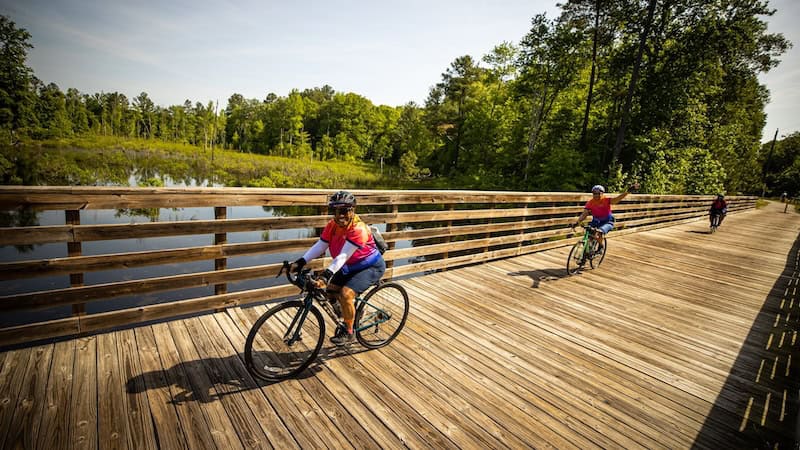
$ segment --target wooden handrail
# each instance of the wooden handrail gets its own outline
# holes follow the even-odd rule
[[[44,243],[65,243],[71,248],[66,257],[0,263],[0,281],[57,276],[73,276],[70,287],[0,296],[0,312],[30,311],[72,304],[75,313],[71,317],[0,328],[0,346],[104,329],[285,297],[297,289],[290,285],[283,285],[228,293],[228,283],[269,277],[277,272],[278,264],[256,264],[230,269],[227,262],[231,257],[277,253],[296,254],[311,246],[317,237],[238,243],[229,242],[230,233],[290,229],[320,230],[330,219],[322,206],[333,190],[293,189],[72,187],[34,187],[0,186],[0,209],[13,211],[22,209],[70,211],[64,225],[5,227],[0,234],[0,245],[36,245]],[[354,190],[361,208],[360,216],[369,224],[387,224],[384,236],[390,247],[384,256],[388,266],[386,278],[454,267],[571,244],[573,233],[567,226],[578,216],[590,194],[468,191],[376,191]],[[683,196],[631,195],[614,207],[618,234],[635,232],[704,218],[714,196]],[[79,211],[98,209],[180,208],[201,207],[213,210],[215,219],[123,224],[81,224]],[[89,255],[79,250],[82,243],[120,239],[141,239],[190,235],[215,235],[211,245]],[[94,272],[183,263],[197,261],[213,261],[214,270],[81,286],[78,276]],[[102,303],[118,297],[179,290],[199,286],[216,286],[212,295],[87,315],[81,305]],[[293,216],[229,219],[224,209],[234,206],[307,206]],[[729,212],[733,213],[755,207],[755,197],[729,197]],[[413,247],[395,247],[399,242],[416,240]],[[314,268],[322,268],[328,258],[312,262]]]

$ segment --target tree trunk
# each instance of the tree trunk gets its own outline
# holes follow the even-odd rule
[[[547,88],[545,87],[541,97],[541,103],[538,112],[532,113],[531,130],[529,137],[528,148],[524,176],[523,180],[527,181],[530,162],[531,157],[536,145],[541,127],[542,122],[544,118],[547,99]]]
[[[598,43],[599,17],[600,15],[600,0],[596,0],[595,7],[595,23],[593,35],[592,53],[591,60],[591,69],[588,92],[586,105],[580,140],[580,144],[581,148],[584,153],[588,152],[587,132],[595,80],[597,47]]]
[[[463,115],[463,100],[465,95],[465,91],[466,90],[462,89],[459,97],[458,116],[458,122],[456,132],[456,138],[455,143],[454,156],[451,169],[454,174],[458,168],[459,153],[460,149],[460,144],[461,130],[464,122]]]
[[[643,29],[640,35],[639,45],[628,90],[624,109],[619,130],[618,131],[612,159],[612,164],[616,164],[619,160],[624,139],[627,123],[629,118],[633,95],[638,79],[642,58],[647,37],[650,31],[657,0],[649,0],[647,16]]]

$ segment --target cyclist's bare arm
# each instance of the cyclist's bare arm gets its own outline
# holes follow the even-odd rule
[[[579,217],[575,223],[571,224],[571,228],[574,228],[586,218],[590,213],[589,209],[584,209]]]
[[[623,200],[630,192],[632,190],[637,190],[640,184],[636,183],[631,186],[624,192],[618,196],[611,199],[611,204],[617,204]]]

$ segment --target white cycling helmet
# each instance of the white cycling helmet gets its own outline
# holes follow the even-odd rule
[[[591,188],[592,193],[598,192],[601,193],[605,193],[605,188],[601,185],[596,185]]]

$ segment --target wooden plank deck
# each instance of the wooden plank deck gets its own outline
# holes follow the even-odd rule
[[[326,345],[319,362],[300,378],[273,384],[259,384],[250,377],[242,361],[245,334],[264,307],[240,309],[0,353],[0,448],[146,449],[151,448],[231,449],[242,448],[576,448],[792,448],[797,437],[800,356],[798,352],[800,217],[775,205],[729,216],[717,234],[707,235],[704,221],[611,239],[607,257],[600,269],[565,278],[563,268],[568,249],[563,248],[404,280],[413,304],[406,329],[390,347],[368,352],[357,346],[345,351]]]

